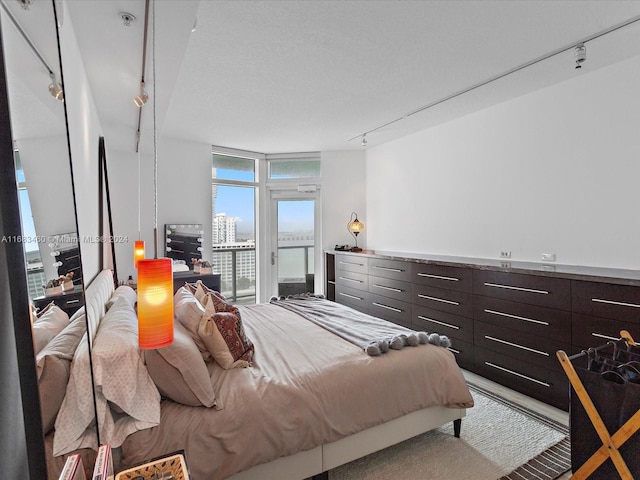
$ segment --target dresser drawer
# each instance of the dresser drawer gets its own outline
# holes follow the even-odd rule
[[[399,324],[408,328],[411,328],[411,304],[398,300],[384,297],[370,296],[369,314],[379,318]]]
[[[558,349],[568,351],[571,347],[569,342],[554,341],[541,337],[521,332],[495,325],[476,321],[474,327],[474,345],[490,350],[530,363],[551,369],[560,370],[561,366],[556,356]]]
[[[411,263],[399,260],[380,259],[376,258],[370,258],[368,265],[368,273],[373,276],[399,280],[406,282],[410,282],[412,278],[411,271]]]
[[[414,304],[412,307],[412,328],[419,331],[433,332],[448,336],[453,339],[461,340],[469,343],[473,343],[473,319],[468,317],[464,317]]]
[[[368,273],[368,257],[355,255],[335,254],[335,268],[346,271],[359,273],[366,274]]]
[[[388,278],[369,276],[368,283],[369,292],[373,295],[379,295],[407,302],[411,302],[411,285],[410,283]]]
[[[365,313],[368,313],[369,301],[369,294],[368,292],[351,288],[340,285],[336,285],[336,302],[349,306]]]
[[[570,295],[571,291],[571,284],[569,280],[550,277],[490,271],[476,270],[473,274],[473,290],[475,294],[490,297],[498,298],[517,302],[543,306],[570,311],[571,307]]]
[[[474,364],[474,348],[473,344],[469,343],[456,339],[452,339],[452,346],[448,348],[455,356],[457,364],[462,368],[470,370],[473,370]]]
[[[563,370],[552,370],[498,353],[490,350],[485,349],[474,345],[475,372],[508,387],[561,409],[568,410],[569,388],[569,382]]]
[[[518,331],[557,340],[564,341],[568,344],[571,340],[571,313],[567,311],[508,301],[490,297],[476,296],[473,303],[474,311],[474,319],[512,329]]]
[[[599,317],[615,319],[633,323],[640,324],[640,287],[596,282],[572,281],[572,311]]]
[[[620,334],[621,330],[627,330],[637,343],[640,338],[640,326],[636,324],[577,313],[573,313],[572,318],[572,338],[573,350],[570,354],[579,353],[581,350],[599,346],[607,343],[607,341],[620,338]]]
[[[471,269],[431,264],[414,263],[412,270],[412,281],[419,284],[439,288],[467,292],[472,293],[472,273]]]
[[[461,316],[472,317],[473,312],[472,307],[472,294],[460,291],[448,290],[420,285],[416,284],[412,284],[413,297],[413,303],[430,308],[455,314]]]
[[[361,273],[354,272],[343,270],[336,270],[336,277],[335,279],[336,285],[342,285],[347,287],[356,289],[361,290],[368,290],[368,275]]]

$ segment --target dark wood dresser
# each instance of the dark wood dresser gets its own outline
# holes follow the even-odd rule
[[[557,349],[572,354],[618,337],[621,329],[626,329],[636,338],[640,338],[640,271],[452,257],[368,251],[356,253],[331,251],[325,254],[326,293],[327,298],[410,328],[448,335],[452,341],[451,349],[461,367],[559,408],[568,409],[569,383],[556,357]]]

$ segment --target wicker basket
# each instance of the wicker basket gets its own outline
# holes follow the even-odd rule
[[[190,478],[184,454],[179,453],[157,459],[139,466],[122,471],[115,475],[115,480],[129,480],[138,479],[141,477],[145,480],[167,480],[172,477],[175,480],[190,480]]]

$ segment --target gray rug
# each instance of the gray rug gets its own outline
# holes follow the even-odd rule
[[[471,478],[478,480],[518,479],[535,478],[539,480],[555,479],[570,468],[568,429],[472,386],[471,391],[476,405],[467,411],[467,415],[462,422],[461,438],[454,438],[452,423],[329,471],[329,480],[391,480],[455,480]]]

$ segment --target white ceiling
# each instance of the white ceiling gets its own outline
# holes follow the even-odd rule
[[[324,1],[318,0],[296,1],[160,0],[156,7],[157,123],[162,134],[200,142],[267,153],[328,150],[361,149],[360,135],[416,110],[559,50],[557,55],[366,135],[369,147],[588,72],[640,53],[640,22],[587,42],[587,60],[581,70],[574,69],[574,44],[633,18],[640,18],[640,1],[530,1],[481,0],[465,1]],[[141,74],[144,0],[66,0],[66,8],[74,27],[106,138],[112,149],[134,150],[137,110],[131,99],[138,91]],[[143,136],[151,132],[152,101],[143,108]],[[148,91],[152,97],[152,50],[150,45],[146,75]],[[132,12],[138,19],[125,28],[118,12]]]

